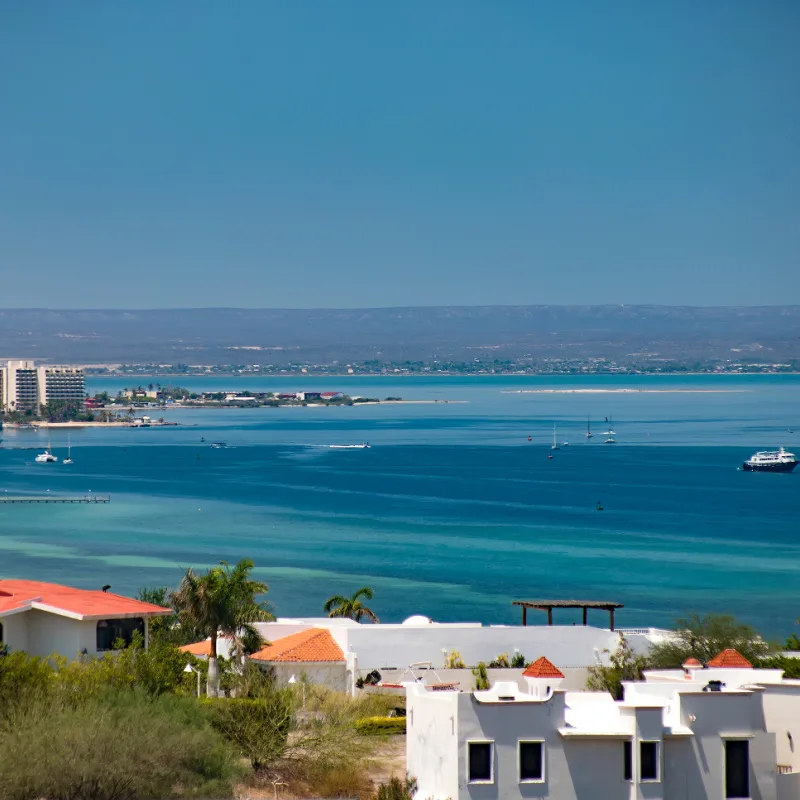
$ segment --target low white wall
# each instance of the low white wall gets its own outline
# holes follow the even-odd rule
[[[431,684],[439,682],[448,683],[457,683],[460,691],[473,691],[475,687],[475,677],[471,669],[433,669],[431,670],[415,670],[414,674],[418,677],[422,677],[425,684]],[[520,689],[525,692],[529,692],[527,683],[522,675],[524,668],[500,668],[496,669],[487,669],[487,676],[491,685],[500,682],[516,682]],[[578,691],[585,690],[589,671],[585,668],[566,668],[562,670],[566,677],[559,687],[564,691]],[[383,683],[401,683],[415,680],[410,670],[379,670]],[[367,671],[359,669],[358,676],[362,678],[366,677]]]
[[[418,626],[390,625],[368,625],[364,624],[330,631],[345,651],[356,653],[360,672],[389,667],[404,668],[414,662],[430,661],[436,667],[443,664],[444,658],[443,650],[459,652],[464,663],[473,666],[482,661],[488,663],[502,653],[507,653],[510,659],[517,648],[529,662],[544,655],[558,667],[585,667],[595,663],[599,657],[607,664],[608,654],[603,651],[614,651],[619,644],[619,634],[602,629],[579,626],[495,626],[486,627],[436,625]]]
[[[797,800],[800,796],[800,773],[791,773],[789,774],[781,774],[777,775],[776,787],[777,791],[777,800]]]
[[[288,684],[290,678],[294,675],[297,682],[305,679],[310,684],[325,686],[336,691],[349,692],[350,688],[349,674],[344,663],[339,664],[295,663],[284,663],[270,664],[265,665],[271,668],[278,684]]]

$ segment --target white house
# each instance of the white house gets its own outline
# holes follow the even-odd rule
[[[54,584],[35,581],[0,579],[0,643],[12,650],[22,650],[34,656],[45,657],[55,653],[74,659],[80,654],[93,655],[111,650],[118,639],[129,643],[135,631],[140,631],[147,646],[150,618],[172,614],[172,610],[100,590],[85,590]]]
[[[608,663],[608,654],[618,647],[621,632],[596,627],[579,625],[556,626],[484,625],[478,622],[437,623],[420,614],[396,624],[362,624],[349,619],[335,618],[280,618],[274,622],[254,624],[267,641],[312,628],[326,628],[345,654],[352,654],[357,662],[357,670],[362,676],[371,670],[404,670],[411,663],[430,662],[438,667],[443,665],[446,654],[458,652],[466,665],[475,665],[482,661],[488,663],[499,655],[521,653],[527,660],[545,651],[560,668],[585,667],[599,662]],[[625,632],[626,638],[634,649],[646,651],[652,638],[670,633],[656,629],[639,629],[632,633]]]
[[[487,799],[548,798],[559,800],[787,800],[800,798],[800,764],[794,757],[794,737],[800,735],[800,681],[783,681],[780,671],[753,669],[745,660],[730,654],[707,665],[687,665],[686,669],[647,673],[645,682],[625,683],[625,699],[619,703],[603,692],[563,692],[559,687],[559,670],[544,658],[536,662],[525,677],[527,688],[523,692],[517,682],[497,683],[489,691],[461,692],[432,692],[417,683],[407,685],[407,772],[418,780],[417,798]]]

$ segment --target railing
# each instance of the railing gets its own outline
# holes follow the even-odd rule
[[[777,770],[778,774],[793,774],[793,769],[791,765],[781,765],[777,765]]]

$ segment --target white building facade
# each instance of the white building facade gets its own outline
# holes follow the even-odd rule
[[[498,683],[486,692],[432,692],[417,683],[407,685],[407,770],[417,781],[417,797],[438,800],[545,798],[562,800],[796,800],[800,795],[800,764],[794,755],[793,743],[800,732],[800,681],[782,681],[780,671],[745,669],[704,669],[688,674],[680,670],[648,674],[645,682],[625,684],[625,700],[617,703],[605,692],[561,692],[558,677],[533,678],[525,691],[516,683]]]
[[[83,370],[77,367],[67,366],[37,366],[33,361],[11,360],[0,365],[0,405],[4,412],[23,411],[31,410],[37,413],[42,406],[54,400],[75,401],[82,402],[85,396],[85,383]]]

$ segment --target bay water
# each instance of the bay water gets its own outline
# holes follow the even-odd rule
[[[741,472],[741,462],[759,448],[800,450],[800,376],[364,377],[225,377],[90,379],[90,391],[116,390],[151,380],[198,390],[344,391],[352,395],[437,402],[332,407],[168,410],[162,415],[178,427],[72,429],[72,465],[34,463],[34,455],[49,443],[47,431],[4,430],[0,461],[0,494],[111,494],[108,505],[0,505],[0,575],[59,582],[92,589],[110,583],[113,591],[131,595],[144,585],[177,585],[183,569],[252,557],[258,577],[270,583],[270,600],[280,616],[320,615],[327,597],[369,585],[376,591],[372,606],[383,621],[398,621],[418,612],[434,619],[518,624],[514,598],[595,599],[621,602],[620,626],[668,625],[688,611],[732,613],[775,638],[790,634],[800,613],[800,476]],[[65,457],[67,433],[59,428],[49,434],[56,456]],[[605,444],[606,417],[611,418],[617,444]],[[562,611],[556,622],[579,622],[579,612]],[[551,453],[554,424],[558,441],[570,443]],[[370,449],[330,448],[369,441]],[[586,439],[587,417],[596,436]],[[209,447],[221,439],[228,448]]]

